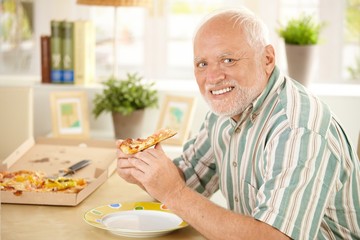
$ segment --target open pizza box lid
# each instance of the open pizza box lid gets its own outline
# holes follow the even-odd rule
[[[91,160],[91,164],[81,169],[70,177],[77,178],[84,178],[89,180],[88,185],[78,193],[50,192],[23,192],[18,197],[11,192],[5,191],[1,191],[1,203],[51,205],[76,206],[98,188],[101,184],[105,182],[108,178],[116,169],[116,153],[114,141],[96,140],[60,139],[54,138],[39,138],[35,140],[32,138],[26,141],[20,146],[9,156],[3,161],[0,167],[0,171],[6,171],[29,170],[42,172],[49,176],[56,176],[60,170],[64,170],[75,163],[85,159]]]

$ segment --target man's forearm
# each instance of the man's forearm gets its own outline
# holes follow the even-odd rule
[[[238,240],[243,239],[249,240],[254,239],[289,239],[286,235],[269,225],[259,221],[251,217],[235,213],[219,206],[212,202],[208,199],[187,187],[173,193],[165,202],[166,206],[181,217],[208,239],[214,239],[218,240],[223,239],[229,240],[234,239]]]
[[[178,167],[177,167],[179,174],[182,178],[185,182],[185,177],[183,171]]]

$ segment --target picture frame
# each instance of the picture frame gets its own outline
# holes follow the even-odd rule
[[[87,96],[86,92],[80,91],[62,91],[60,92],[51,92],[50,95],[51,110],[52,120],[52,137],[69,138],[89,138],[89,122],[88,115]]]
[[[159,120],[157,125],[157,129],[170,128],[178,132],[175,136],[164,141],[164,144],[181,146],[189,138],[191,125],[193,118],[196,103],[196,99],[193,97],[183,96],[165,95],[161,108]]]

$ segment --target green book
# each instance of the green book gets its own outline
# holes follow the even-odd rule
[[[51,37],[50,41],[51,49],[51,82],[54,83],[61,83],[62,79],[62,39],[61,34],[61,21],[52,20],[51,23]]]
[[[61,26],[62,30],[62,65],[63,71],[62,82],[67,83],[74,83],[74,49],[73,36],[74,26],[73,22],[67,21],[63,21]]]

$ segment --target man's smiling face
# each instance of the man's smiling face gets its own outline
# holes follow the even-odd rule
[[[256,54],[256,51],[262,51],[259,49],[254,49],[247,43],[246,38],[241,30],[235,27],[232,21],[227,16],[222,16],[210,20],[203,25],[196,34],[194,41],[194,72],[201,93],[210,106],[211,110],[217,114],[232,117],[236,120],[241,113],[262,91],[265,87],[268,79],[265,72],[262,68],[262,54]]]

